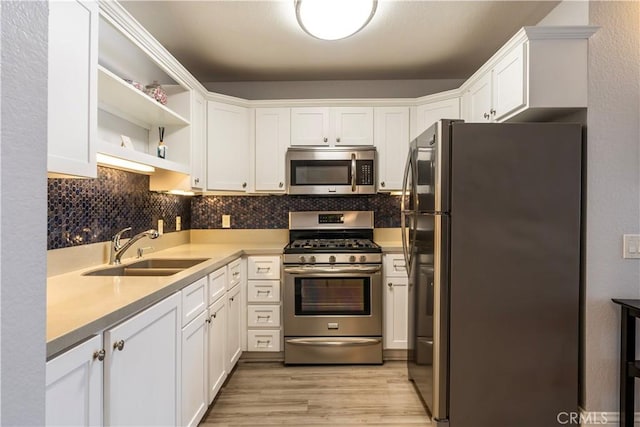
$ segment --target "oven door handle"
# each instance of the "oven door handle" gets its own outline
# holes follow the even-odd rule
[[[307,267],[284,267],[284,272],[291,274],[309,274],[324,273],[337,274],[360,273],[375,273],[381,271],[381,266],[373,266],[369,267],[347,267],[329,268]]]
[[[289,344],[308,346],[333,346],[337,347],[348,346],[368,346],[377,344],[381,342],[381,338],[293,338],[285,340]]]

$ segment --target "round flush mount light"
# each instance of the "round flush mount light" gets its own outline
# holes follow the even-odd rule
[[[348,37],[358,32],[370,22],[376,10],[378,0],[295,0],[296,17],[301,28],[310,35],[319,39],[328,40],[336,40]]]

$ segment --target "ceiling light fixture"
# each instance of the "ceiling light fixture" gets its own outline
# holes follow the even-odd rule
[[[155,168],[151,166],[127,160],[107,155],[100,153],[96,153],[96,159],[99,164],[129,171],[140,172],[147,173],[147,174],[155,172]]]
[[[302,29],[313,37],[325,40],[339,40],[350,36],[358,32],[370,22],[377,8],[377,0],[295,0],[295,7],[297,20]]]

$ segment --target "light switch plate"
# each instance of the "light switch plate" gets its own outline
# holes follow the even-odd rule
[[[176,216],[176,231],[181,231],[181,218],[180,216]]]
[[[230,215],[222,215],[222,228],[230,228]]]
[[[623,258],[640,258],[640,235],[636,234],[623,234]]]
[[[164,223],[162,219],[159,219],[158,221],[157,230],[159,234],[159,235],[163,235],[163,231],[164,233],[163,227]]]

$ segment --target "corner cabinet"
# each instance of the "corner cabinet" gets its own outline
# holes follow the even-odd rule
[[[291,108],[256,108],[255,114],[255,191],[260,192],[281,193],[286,191],[285,180],[285,158],[287,149],[290,145],[291,125],[290,117],[291,113]]]
[[[419,104],[416,110],[417,116],[415,132],[410,139],[414,139],[440,119],[458,119],[461,117],[460,106],[460,97],[456,95],[446,99],[435,100]]]
[[[291,146],[340,146],[373,145],[373,107],[298,107],[291,109]]]
[[[207,190],[237,191],[246,192],[249,180],[249,167],[248,108],[212,101],[208,101],[207,108]]]
[[[376,107],[374,110],[374,121],[375,125],[374,142],[377,151],[378,165],[378,171],[377,175],[378,179],[377,191],[394,191],[401,190],[404,168],[408,152],[409,142],[410,111],[409,107]]]
[[[106,331],[104,337],[107,362],[105,366],[105,425],[180,425],[181,343],[181,294],[177,293],[165,299],[121,324]]]
[[[98,4],[94,1],[76,1],[49,1],[48,86],[48,157],[47,170],[52,173],[83,177],[97,177],[95,150],[97,139],[97,76],[96,72],[98,61]]]
[[[468,122],[501,122],[513,119],[525,120],[545,119],[559,110],[570,111],[587,107],[588,38],[597,31],[595,27],[579,27],[524,27],[510,40],[462,86],[462,117]]]
[[[103,365],[105,356],[102,344],[102,335],[98,335],[59,355],[47,362],[46,367],[46,411],[45,426],[98,426],[103,425],[102,409],[103,393]]]

